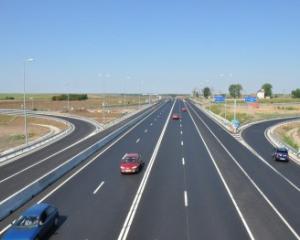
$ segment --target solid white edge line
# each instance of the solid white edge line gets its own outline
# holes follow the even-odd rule
[[[100,156],[114,145],[123,138],[130,132],[139,125],[152,115],[155,112],[165,105],[166,104],[162,104],[159,108],[154,110],[142,119],[118,138],[113,142],[110,144],[97,155],[79,169],[65,180],[47,194],[36,203],[40,203],[42,202],[50,196],[60,188],[74,177],[80,172],[92,163]],[[8,229],[11,225],[12,224],[10,224],[0,231],[0,235]]]
[[[264,193],[258,186],[255,182],[248,174],[246,171],[239,163],[236,159],[229,151],[220,140],[212,131],[200,116],[196,113],[194,109],[192,109],[201,122],[202,122],[214,137],[226,152],[240,169],[247,178],[255,188],[261,195],[264,199],[274,211],[283,222],[297,239],[300,240],[300,236],[298,234],[294,229],[283,216]]]
[[[106,182],[102,181],[99,185],[93,192],[94,195],[97,193],[104,184]]]
[[[147,168],[145,172],[142,180],[137,191],[133,201],[126,218],[119,235],[117,240],[124,240],[126,239],[132,223],[137,209],[144,190],[151,172],[152,167],[154,163],[164,135],[166,131],[168,124],[170,120],[170,117],[176,102],[176,100],[175,100],[167,118],[163,129],[158,140],[150,160]]]
[[[250,239],[255,240],[255,239],[251,231],[249,226],[244,217],[237,203],[234,198],[228,185],[219,168],[208,146],[202,135],[191,114],[188,107],[188,112],[197,131],[208,153],[219,176],[230,198],[246,230],[250,238]]]
[[[185,207],[188,207],[188,198],[187,191],[184,191],[184,203]]]

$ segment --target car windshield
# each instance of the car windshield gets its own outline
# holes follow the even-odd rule
[[[285,149],[278,149],[277,152],[281,154],[287,154],[287,150]]]
[[[21,216],[19,219],[18,218],[14,224],[14,226],[19,227],[24,227],[28,228],[32,227],[37,226],[39,221],[38,217],[34,216]]]
[[[123,162],[126,163],[133,163],[137,161],[137,158],[135,157],[127,157],[123,159]]]

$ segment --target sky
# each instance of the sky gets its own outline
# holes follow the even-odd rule
[[[26,92],[46,92],[50,93],[77,92],[95,93],[99,92],[152,93],[189,93],[195,88],[211,87],[215,93],[226,92],[230,83],[241,83],[244,93],[256,92],[264,82],[272,83],[274,92],[283,92],[288,93],[293,89],[300,88],[300,0],[284,0],[235,0],[181,0],[84,0],[0,0],[0,92],[23,92],[24,59],[34,58],[34,62],[25,62]]]

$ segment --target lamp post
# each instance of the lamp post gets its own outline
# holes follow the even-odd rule
[[[139,108],[140,110],[141,102],[142,88],[142,83],[143,83],[140,79],[139,86]]]
[[[31,109],[34,110],[34,101],[33,103],[34,98],[32,97],[30,97],[31,103]]]
[[[35,59],[31,58],[27,58],[29,59],[25,59],[23,63],[24,70],[23,73],[23,104],[24,120],[24,128],[25,140],[25,144],[28,145],[28,135],[27,124],[27,120],[26,103],[26,63],[31,62]]]

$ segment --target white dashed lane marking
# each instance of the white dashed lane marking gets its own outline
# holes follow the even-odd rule
[[[100,189],[104,184],[104,181],[102,181],[99,185],[94,191],[93,194],[95,195]]]
[[[188,198],[187,191],[184,191],[184,203],[185,207],[188,207]]]

